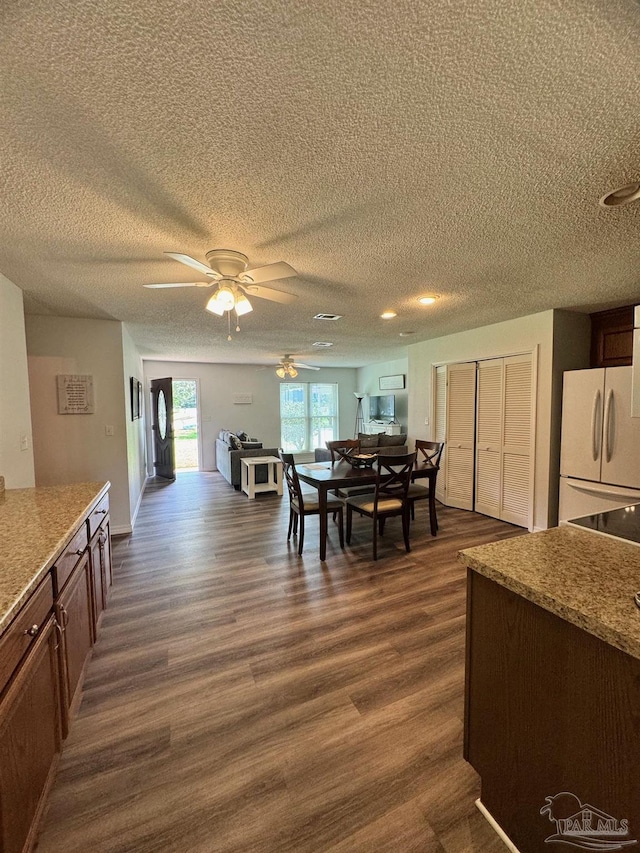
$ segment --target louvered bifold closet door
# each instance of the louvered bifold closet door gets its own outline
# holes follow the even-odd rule
[[[501,517],[503,423],[504,407],[504,358],[478,362],[477,371],[476,481],[476,511],[497,518]]]
[[[447,365],[447,423],[446,446],[447,457],[446,472],[446,505],[472,510],[474,502],[474,456],[475,432],[476,362]]]
[[[504,358],[504,412],[502,478],[502,504],[501,519],[514,524],[526,527],[530,526],[531,506],[531,487],[533,387],[533,370],[531,354]]]
[[[441,365],[436,368],[436,394],[435,417],[435,430],[434,441],[446,442],[440,460],[440,469],[436,483],[436,499],[446,505],[446,472],[447,456],[446,437],[447,415],[446,395],[447,385],[447,370],[446,365]]]

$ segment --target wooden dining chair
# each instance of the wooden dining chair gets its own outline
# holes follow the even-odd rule
[[[445,442],[429,441],[416,439],[415,443],[416,457],[416,464],[428,463],[438,469]],[[429,500],[431,485],[425,485],[421,483],[412,482],[408,491],[411,513],[411,519],[415,519],[415,502],[421,500]],[[432,535],[437,535],[438,527],[437,515],[434,507],[430,506],[430,527]],[[435,490],[435,479],[432,486]]]
[[[409,541],[410,507],[407,495],[411,480],[411,476],[416,457],[416,452],[406,454],[378,455],[374,493],[349,497],[345,502],[347,512],[346,533],[347,544],[350,542],[352,526],[352,513],[356,512],[373,520],[373,560],[377,560],[377,536],[383,534],[386,519],[393,516],[401,516],[404,542],[407,553],[411,550]]]
[[[326,441],[326,446],[330,453],[332,464],[339,461],[346,456],[356,453],[360,450],[360,443],[359,439],[346,439],[342,440]],[[334,494],[339,497],[346,498],[356,495],[369,494],[373,492],[374,486],[365,486],[343,487],[335,490]]]
[[[283,472],[289,495],[290,510],[287,542],[294,535],[298,534],[298,523],[299,529],[298,554],[302,555],[304,541],[305,517],[311,515],[319,515],[320,511],[318,497],[302,491],[301,485],[295,468],[294,455],[280,451],[279,455],[282,462]],[[343,501],[337,497],[327,496],[327,513],[332,513],[338,520],[340,548],[344,548]]]

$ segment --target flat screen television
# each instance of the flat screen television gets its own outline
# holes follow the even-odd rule
[[[369,400],[369,417],[371,421],[390,422],[395,422],[395,395],[383,395],[379,396],[372,396]]]

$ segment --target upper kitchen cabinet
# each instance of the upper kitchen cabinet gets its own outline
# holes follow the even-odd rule
[[[619,366],[627,366],[632,364],[633,344],[633,330],[634,324],[633,305],[591,314],[591,355],[590,360],[592,368]]]

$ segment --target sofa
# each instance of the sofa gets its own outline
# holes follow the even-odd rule
[[[216,442],[216,468],[236,490],[240,490],[241,484],[241,458],[253,458],[263,456],[279,456],[279,448],[263,448],[262,442],[250,438],[242,432],[236,434],[222,429]],[[267,483],[268,473],[266,466],[257,466],[256,471],[256,483]]]
[[[372,453],[380,453],[392,455],[397,454],[405,454],[409,452],[407,444],[407,434],[394,435],[390,436],[383,433],[370,435],[370,434],[359,433],[358,438],[360,442],[360,448],[363,452]],[[331,457],[330,451],[325,448],[316,448],[314,451],[314,457],[315,461],[330,461]]]

